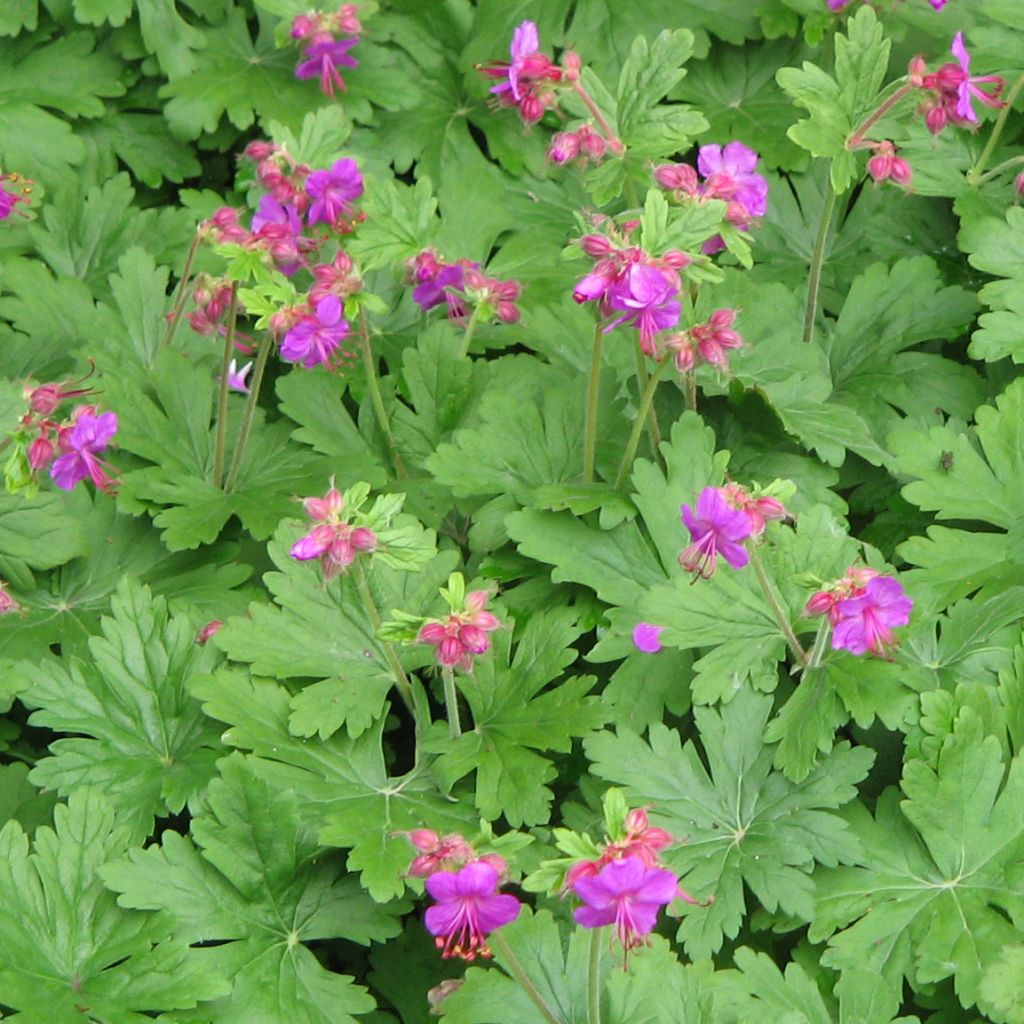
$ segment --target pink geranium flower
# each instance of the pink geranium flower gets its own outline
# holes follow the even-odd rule
[[[334,226],[342,225],[352,214],[352,202],[364,193],[364,182],[355,160],[345,157],[334,162],[330,169],[312,171],[306,181],[306,191],[312,201],[307,214],[308,224],[325,223]]]
[[[703,489],[698,499],[696,512],[688,505],[681,505],[681,517],[691,535],[692,543],[678,558],[683,568],[704,578],[710,578],[715,571],[718,553],[735,569],[746,567],[750,556],[742,542],[752,534],[750,520],[744,511],[731,507],[719,488],[709,487]]]
[[[356,44],[357,40],[352,38],[332,39],[328,38],[314,43],[303,51],[304,59],[295,70],[295,77],[301,79],[310,79],[319,78],[322,92],[326,95],[333,96],[335,87],[343,91],[347,88],[338,68],[354,68],[358,66],[358,61],[349,55],[348,51]]]
[[[425,924],[445,958],[458,957],[468,961],[491,955],[485,939],[488,934],[516,919],[522,906],[515,896],[498,893],[499,871],[490,863],[480,860],[467,865],[457,872],[436,872],[428,877],[425,884],[428,893],[437,902],[426,911]]]
[[[59,488],[70,491],[80,481],[88,476],[98,489],[105,492],[112,491],[114,481],[106,471],[109,467],[96,456],[104,451],[118,429],[118,417],[113,411],[96,416],[94,412],[84,411],[77,415],[73,426],[60,430],[58,445],[63,454],[56,458],[50,468],[51,477]]]
[[[597,875],[577,878],[573,885],[573,891],[585,903],[574,912],[574,920],[586,929],[614,925],[617,937],[626,951],[643,944],[655,925],[659,908],[671,902],[678,894],[678,877],[670,871],[645,865],[640,857],[631,856],[608,863]]]
[[[669,281],[665,273],[651,265],[637,263],[632,265],[607,289],[606,298],[611,309],[621,314],[605,328],[606,332],[623,323],[635,325],[640,335],[640,347],[646,354],[654,355],[653,338],[658,331],[671,328],[678,323],[682,307],[678,299],[678,286]]]
[[[833,629],[832,645],[835,650],[846,650],[857,655],[869,652],[879,657],[887,658],[889,650],[898,643],[891,628],[907,625],[914,604],[897,580],[891,577],[878,575],[868,580],[862,593],[839,601],[837,606],[838,620]]]
[[[304,315],[302,319],[286,333],[280,350],[281,358],[289,362],[298,363],[308,369],[318,365],[327,365],[350,331],[349,323],[342,317],[343,305],[336,295],[327,295],[317,302],[314,313]]]
[[[635,627],[632,634],[633,643],[636,649],[643,653],[654,654],[661,650],[660,636],[666,627],[655,625],[650,623],[642,622]]]

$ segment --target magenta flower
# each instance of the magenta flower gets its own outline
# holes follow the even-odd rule
[[[497,94],[508,91],[516,102],[521,99],[519,80],[520,73],[525,70],[529,58],[533,57],[539,50],[539,36],[536,24],[526,19],[515,29],[510,47],[511,62],[507,70],[507,80],[492,87],[491,92]]]
[[[964,44],[962,32],[957,32],[951,47],[952,54],[956,57],[963,75],[956,87],[957,97],[956,114],[963,122],[975,124],[978,119],[971,103],[972,97],[987,106],[998,107],[1003,105],[997,98],[1004,81],[998,76],[971,77],[969,73],[970,69],[970,56]],[[976,83],[998,83],[998,87],[990,94],[979,87]]]
[[[689,505],[681,505],[681,517],[691,535],[692,543],[678,558],[683,568],[706,579],[711,577],[716,569],[717,556],[720,552],[730,566],[739,570],[749,562],[749,554],[742,542],[751,535],[750,521],[744,511],[731,507],[719,488],[707,487],[702,490],[697,503],[696,516]]]
[[[862,594],[839,601],[836,607],[838,621],[833,628],[832,645],[835,650],[847,650],[856,655],[870,652],[878,657],[887,658],[889,649],[898,643],[891,628],[907,625],[914,603],[905,593],[901,584],[892,577],[877,575],[867,581]]]
[[[359,198],[364,193],[364,182],[355,160],[345,157],[334,162],[329,170],[315,170],[307,177],[306,190],[312,200],[307,217],[309,224],[324,223],[335,226],[351,215],[351,201]]]
[[[467,865],[457,872],[436,872],[426,879],[425,886],[430,896],[438,902],[426,910],[425,923],[428,931],[435,936],[435,945],[443,951],[443,958],[459,957],[470,962],[479,956],[486,957],[491,955],[486,943],[486,935],[515,920],[522,906],[516,897],[498,892],[499,873],[492,864],[479,860]]]
[[[704,190],[706,196],[737,204],[741,209],[727,212],[728,219],[736,224],[764,215],[767,205],[768,183],[763,177],[755,172],[758,154],[737,140],[724,146],[710,145],[701,147],[698,154],[698,170],[706,179]]]
[[[425,312],[446,301],[448,306],[448,315],[453,319],[459,319],[465,316],[466,310],[462,297],[465,270],[469,267],[477,267],[479,264],[458,263],[438,266],[433,276],[423,275],[413,293],[413,299]]]
[[[935,11],[941,11],[947,3],[947,0],[929,0],[929,2]]]
[[[312,44],[303,51],[304,61],[295,69],[295,77],[301,79],[319,78],[322,92],[333,97],[335,87],[344,91],[345,83],[337,67],[356,68],[359,62],[347,54],[356,43],[357,39],[343,38],[338,40],[323,40]]]
[[[646,352],[653,352],[653,337],[658,331],[671,328],[677,324],[681,313],[681,305],[677,298],[679,288],[669,281],[664,273],[657,268],[646,264],[633,264],[607,289],[606,298],[611,309],[623,313],[605,328],[606,332],[623,323],[633,324],[639,331],[641,348]]]
[[[576,878],[572,889],[585,905],[574,911],[574,921],[586,928],[597,928],[614,923],[618,939],[626,951],[645,943],[645,938],[654,928],[659,908],[668,904],[677,896],[679,879],[669,870],[646,866],[639,857],[630,856],[608,863],[596,876]]]
[[[4,220],[10,217],[15,208],[16,204],[24,201],[23,197],[17,194],[7,191],[6,187],[0,184],[0,220]]]
[[[281,358],[289,362],[300,363],[308,369],[318,365],[328,365],[332,355],[349,333],[350,329],[348,322],[342,317],[343,306],[339,298],[334,295],[328,295],[317,302],[314,315],[307,315],[286,333],[280,350]]]
[[[302,252],[316,244],[311,240],[302,238],[303,223],[294,206],[280,203],[270,195],[262,195],[252,219],[252,235],[251,244],[264,248],[271,254],[282,273],[289,277],[298,271],[303,261]]]
[[[654,654],[661,650],[660,636],[665,627],[642,622],[635,627],[632,634],[633,643],[638,651],[649,654]]]
[[[539,39],[536,24],[526,19],[515,29],[510,47],[511,62],[497,62],[477,67],[488,77],[499,80],[490,90],[501,106],[518,106],[521,119],[528,125],[540,120],[546,108],[555,104],[554,94],[547,82],[559,82],[563,71],[547,57],[539,52]]]
[[[50,468],[51,477],[59,488],[69,491],[80,481],[88,476],[99,490],[109,492],[115,483],[105,470],[103,461],[97,458],[97,453],[104,451],[118,429],[118,418],[115,412],[107,412],[97,416],[87,411],[78,415],[73,426],[60,431],[59,446],[63,454],[56,458]]]

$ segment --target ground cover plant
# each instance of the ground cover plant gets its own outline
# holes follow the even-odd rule
[[[1024,33],[1019,0],[633,0],[400,0],[316,7],[294,0],[21,0],[0,5],[0,404],[5,492],[0,498],[0,1016],[27,1024],[340,1024],[562,1024],[1024,1022],[1024,432]]]

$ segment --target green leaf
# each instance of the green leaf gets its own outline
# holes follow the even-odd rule
[[[267,129],[275,143],[285,147],[289,155],[297,162],[316,168],[326,167],[345,154],[342,147],[351,131],[351,124],[340,106],[328,105],[307,114],[303,119],[300,131],[296,134],[286,125],[270,122]],[[359,205],[365,209],[365,199]]]
[[[535,751],[570,752],[573,739],[603,725],[609,715],[596,698],[586,696],[596,681],[593,676],[575,676],[561,682],[564,673],[577,657],[572,645],[583,632],[570,608],[546,614],[538,613],[528,620],[512,657],[508,634],[496,636],[493,656],[477,659],[472,677],[457,676],[456,682],[471,711],[473,727],[454,740],[434,740],[429,748],[440,753],[435,769],[449,786],[475,769],[476,803],[482,817],[490,822],[502,815],[514,827],[547,822],[554,793],[546,785],[557,776],[553,764]]]
[[[90,662],[72,658],[63,663],[49,658],[38,665],[23,663],[16,669],[28,683],[19,698],[34,711],[29,722],[66,735],[50,745],[51,756],[41,758],[32,770],[32,782],[66,796],[84,784],[101,787],[138,842],[151,833],[154,817],[179,813],[187,803],[192,807],[214,773],[214,761],[222,753],[218,728],[207,720],[186,688],[192,675],[210,671],[216,659],[212,650],[195,643],[196,625],[190,618],[169,618],[165,599],[153,597],[149,589],[126,579],[112,598],[112,617],[101,619],[102,636],[89,640]]]
[[[35,569],[48,569],[65,563],[85,552],[86,544],[80,520],[71,513],[63,496],[52,491],[29,499],[19,495],[0,494],[0,551],[3,559],[15,559]]]
[[[806,60],[801,69],[783,68],[776,75],[777,81],[796,103],[809,111],[810,115],[789,129],[787,133],[792,140],[815,156],[832,158],[831,181],[837,193],[843,193],[857,176],[854,156],[846,148],[847,138],[876,103],[888,66],[890,44],[873,9],[863,6],[847,22],[847,34],[838,33],[835,38],[835,78]]]
[[[325,969],[304,942],[341,938],[365,944],[394,936],[400,929],[389,913],[374,905],[351,878],[340,879],[338,859],[323,856],[313,829],[300,817],[297,794],[271,786],[256,774],[252,762],[236,754],[222,763],[221,777],[210,785],[207,812],[191,820],[193,841],[168,830],[161,844],[129,851],[127,857],[104,868],[104,882],[118,893],[120,906],[163,911],[184,942],[218,941],[217,960],[232,979],[232,992],[216,1005],[215,1018],[225,1024],[269,1024],[284,1015],[297,1024],[352,1024],[354,1015],[373,1010],[373,999],[349,977]]]
[[[998,738],[984,735],[978,715],[964,706],[943,743],[935,766],[914,759],[905,764],[902,787],[906,800],[890,789],[880,798],[874,820],[861,806],[850,807],[850,822],[863,843],[865,853],[859,866],[842,868],[821,875],[818,914],[809,934],[813,942],[832,936],[822,962],[837,969],[864,968],[874,972],[882,985],[899,998],[904,976],[915,988],[952,977],[959,999],[966,1008],[977,1002],[979,982],[987,966],[997,960],[1001,946],[1013,941],[1024,918],[1024,891],[1019,867],[1024,841],[1020,810],[1024,805],[1024,760],[1017,756],[1006,769]]]
[[[974,333],[967,353],[973,358],[990,362],[1009,356],[1018,364],[1024,361],[1024,245],[1020,240],[1024,225],[1024,210],[1011,206],[1004,218],[990,217],[967,221],[958,235],[958,246],[968,253],[968,260],[975,268],[1004,279],[985,284],[978,293],[979,297],[992,311],[979,317],[979,328]]]
[[[190,139],[198,138],[203,132],[216,132],[224,114],[237,129],[250,129],[257,117],[299,130],[302,120],[301,116],[315,97],[315,84],[294,79],[294,58],[290,52],[276,49],[268,19],[263,19],[256,39],[252,39],[243,8],[231,7],[220,25],[207,30],[197,30],[205,42],[196,68],[172,79],[161,91],[161,95],[169,98],[164,111],[173,132]]]
[[[99,878],[105,864],[125,853],[129,838],[127,829],[115,826],[115,814],[98,790],[84,787],[54,811],[54,827],[40,826],[31,847],[19,823],[11,820],[0,832],[0,882],[6,895],[0,914],[0,1001],[27,1024],[82,1024],[84,1008],[96,1020],[141,1021],[160,1011],[194,1008],[197,1002],[219,997],[227,990],[222,971],[204,954],[189,950],[187,944],[168,939],[168,927],[154,915],[122,912]]]
[[[979,991],[979,1001],[989,1018],[999,1024],[1024,1024],[1024,946],[1016,945],[1004,947],[999,958],[987,967]]]
[[[374,176],[367,179],[365,195],[360,204],[368,217],[347,247],[363,268],[370,269],[392,265],[413,257],[430,243],[439,225],[436,217],[437,203],[428,177],[420,177],[414,186],[407,186],[391,179]]]
[[[689,907],[678,932],[690,956],[696,958],[717,952],[726,937],[737,936],[746,911],[745,885],[768,912],[779,911],[806,921],[813,919],[815,883],[810,876],[816,862],[828,866],[855,862],[861,853],[857,836],[833,811],[855,797],[855,784],[865,776],[875,755],[867,748],[840,743],[803,782],[796,784],[770,769],[775,751],[763,743],[763,733],[771,708],[771,700],[743,688],[720,713],[702,707],[694,710],[702,751],[691,740],[682,745],[679,735],[662,724],[651,727],[649,744],[632,732],[600,733],[584,741],[595,774],[625,788],[631,804],[651,804],[651,821],[688,840],[666,852],[664,861],[680,873],[687,891],[700,900],[715,896],[711,907]]]
[[[268,573],[263,579],[277,604],[253,603],[244,617],[231,618],[215,641],[233,660],[251,663],[255,672],[282,679],[311,678],[319,681],[295,694],[290,728],[298,735],[328,737],[344,724],[353,738],[367,730],[383,713],[385,700],[396,680],[383,644],[378,638],[353,573],[343,574],[326,587],[316,566],[291,559],[288,552],[299,532],[292,523],[283,526],[268,550],[279,572]],[[381,615],[386,616],[395,608],[407,608],[427,615],[438,602],[437,592],[457,563],[455,555],[450,552],[439,555],[423,572],[414,573],[374,563],[369,574],[368,589]],[[422,662],[423,656],[411,651],[401,659],[408,667]]]
[[[324,844],[352,848],[347,861],[350,871],[361,871],[361,884],[381,903],[404,892],[404,876],[412,855],[410,844],[399,832],[426,826],[443,832],[471,830],[479,821],[470,807],[440,795],[435,782],[420,767],[399,778],[388,776],[381,746],[383,720],[354,740],[339,732],[325,741],[298,738],[290,732],[291,695],[286,688],[268,680],[250,679],[246,673],[223,671],[195,682],[192,688],[209,716],[231,724],[224,741],[255,752],[260,758],[259,773],[275,787],[293,790],[302,798],[304,813],[325,823],[319,837]]]

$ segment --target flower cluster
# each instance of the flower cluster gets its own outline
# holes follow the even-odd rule
[[[734,570],[748,565],[749,554],[743,542],[753,533],[750,517],[745,510],[730,503],[722,488],[706,487],[700,493],[695,510],[685,503],[680,508],[682,521],[690,532],[692,542],[679,556],[679,563],[686,571],[707,579],[714,574],[720,553]]]
[[[556,85],[562,81],[566,71],[540,52],[539,36],[536,24],[525,20],[515,29],[510,47],[510,61],[494,62],[477,68],[488,77],[498,80],[490,91],[500,106],[516,107],[524,124],[531,125],[540,120],[546,110],[556,106],[557,100]],[[573,55],[569,75],[578,77],[578,59]]]
[[[491,645],[489,634],[500,626],[499,620],[485,609],[491,594],[486,590],[478,590],[467,593],[460,607],[452,607],[451,614],[443,619],[426,621],[417,632],[416,641],[434,647],[438,664],[446,668],[455,668],[467,673],[472,671],[474,657],[486,653]]]
[[[890,140],[883,140],[875,145],[873,154],[867,163],[867,171],[870,177],[877,183],[882,183],[888,180],[902,187],[909,186],[912,175],[911,167],[905,159],[896,156],[896,147]]]
[[[694,326],[682,332],[675,332],[665,337],[664,342],[665,349],[672,354],[676,369],[681,373],[692,372],[699,361],[723,370],[728,366],[728,351],[740,347],[744,341],[739,333],[732,329],[739,311],[734,309],[718,309],[713,312],[705,323]]]
[[[449,264],[432,248],[426,248],[406,263],[410,281],[414,284],[413,299],[426,312],[442,303],[446,305],[448,318],[455,323],[464,323],[472,307],[478,320],[487,320],[494,318],[503,323],[517,323],[521,315],[517,303],[522,291],[520,283],[514,280],[502,281],[482,274],[479,263],[463,259]]]
[[[768,184],[766,179],[755,171],[759,155],[739,141],[733,141],[723,147],[716,144],[703,146],[698,150],[697,170],[687,164],[677,163],[663,164],[654,169],[655,181],[681,202],[720,200],[727,204],[725,218],[727,222],[742,231],[748,231],[755,221],[765,214],[767,207]],[[707,256],[720,251],[726,246],[721,236],[715,236],[704,243],[702,250]]]
[[[15,446],[6,468],[8,490],[34,493],[38,487],[39,476],[47,469],[56,486],[69,491],[87,476],[100,491],[111,493],[117,483],[112,468],[98,456],[104,452],[118,430],[118,418],[115,412],[98,413],[95,405],[83,404],[75,407],[68,418],[62,421],[54,418],[59,406],[69,399],[91,395],[91,389],[79,387],[81,380],[26,385],[23,393],[28,407],[13,435]]]
[[[547,152],[547,159],[558,166],[578,159],[582,167],[591,162],[598,163],[608,154],[615,151],[613,144],[589,124],[584,124],[575,130],[559,132],[553,136]]]
[[[805,608],[805,614],[812,616],[826,615],[832,627],[832,647],[836,650],[846,650],[856,655],[868,653],[887,659],[892,648],[899,644],[892,628],[907,625],[914,603],[905,593],[899,581],[867,567],[854,566],[848,569],[845,575],[812,595]]]
[[[16,173],[0,174],[0,221],[5,220],[11,217],[19,203],[27,203],[31,190],[31,183]],[[14,187],[9,188],[7,183]]]
[[[302,53],[303,59],[296,68],[295,77],[301,79],[319,79],[322,93],[333,97],[335,88],[344,91],[346,86],[338,68],[356,68],[359,62],[348,53],[356,44],[362,29],[358,16],[358,7],[354,4],[344,4],[338,11],[328,14],[314,11],[296,16],[292,22],[291,35],[303,48]]]
[[[375,550],[378,542],[376,534],[369,527],[353,525],[344,515],[346,503],[343,495],[334,487],[333,484],[323,498],[310,497],[303,499],[303,507],[309,517],[316,525],[293,545],[289,552],[292,557],[300,561],[319,559],[324,580],[329,581],[348,568],[360,552],[369,553]]]
[[[499,893],[500,886],[507,878],[508,868],[504,858],[494,853],[478,856],[468,841],[457,833],[441,836],[429,829],[416,829],[404,834],[417,851],[407,871],[408,876],[426,879],[425,888],[436,903],[426,910],[425,923],[445,959],[456,957],[469,961],[492,955],[485,940],[488,934],[517,918],[521,903],[512,895]]]
[[[313,305],[291,311],[290,328],[285,332],[280,349],[281,358],[288,362],[297,363],[308,369],[318,366],[330,366],[337,352],[343,360],[351,360],[352,354],[341,345],[350,334],[350,325],[343,315],[342,301],[335,294],[327,294]]]
[[[951,51],[957,63],[947,62],[932,74],[924,73],[924,62],[916,57],[911,63],[908,76],[910,84],[918,86],[929,94],[919,108],[930,131],[936,135],[948,124],[974,128],[977,124],[978,118],[971,101],[976,100],[986,106],[998,108],[1004,105],[999,98],[1005,83],[1000,76],[970,76],[970,56],[964,43],[962,32],[957,32],[951,46]],[[983,89],[981,85],[990,85],[990,90]]]
[[[655,335],[676,326],[681,314],[679,270],[691,264],[692,258],[682,250],[670,250],[657,257],[628,242],[628,236],[637,227],[634,221],[623,226],[623,235],[587,234],[578,241],[581,249],[595,261],[594,268],[574,287],[573,298],[578,303],[596,301],[602,316],[611,318],[605,332],[625,323],[638,329],[640,349],[653,358],[657,353]]]

